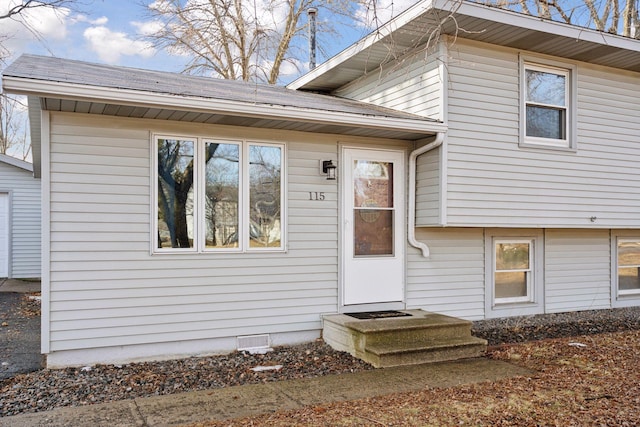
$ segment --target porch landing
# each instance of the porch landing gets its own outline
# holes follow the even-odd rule
[[[471,322],[444,315],[418,310],[398,310],[412,316],[374,319],[359,319],[343,314],[323,315],[323,340],[336,350],[348,352],[353,356],[372,364],[377,368],[447,361],[484,356],[487,345],[486,340],[471,336]]]

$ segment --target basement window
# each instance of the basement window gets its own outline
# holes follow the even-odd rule
[[[535,314],[542,312],[543,308],[543,275],[541,270],[543,261],[542,234],[538,231],[526,230],[526,234],[522,234],[516,230],[511,231],[495,230],[501,234],[488,234],[485,248],[486,260],[485,312],[487,318]]]
[[[616,243],[613,249],[613,255],[615,262],[613,269],[613,294],[615,295],[614,306],[621,307],[638,305],[640,298],[640,238],[628,237],[617,237],[615,240]]]

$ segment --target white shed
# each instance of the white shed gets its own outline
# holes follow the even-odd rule
[[[32,164],[0,153],[0,277],[19,278],[36,278],[41,276],[41,264],[40,260],[41,250],[41,206],[40,179],[34,177]]]

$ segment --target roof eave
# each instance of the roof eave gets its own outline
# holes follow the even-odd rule
[[[446,131],[447,125],[443,123],[417,119],[358,114],[336,111],[306,109],[295,107],[270,104],[259,104],[219,99],[176,95],[164,93],[73,84],[9,76],[3,76],[3,87],[6,92],[25,95],[112,103],[159,108],[172,108],[185,111],[202,112],[270,119],[284,119],[303,122],[341,125],[379,129],[411,131],[427,135],[432,135],[438,132]]]
[[[378,29],[314,69],[287,85],[288,89],[308,89],[313,86],[314,81],[326,73],[339,67],[345,62],[359,54],[368,55],[368,51],[380,43],[384,43],[386,38],[393,37],[393,33],[400,30],[408,23],[428,13],[449,12],[481,19],[487,22],[504,23],[527,30],[537,31],[582,42],[589,42],[616,49],[621,49],[640,53],[640,45],[637,40],[588,28],[555,21],[473,2],[463,1],[453,3],[449,0],[422,0]],[[536,41],[531,39],[531,47],[535,46]],[[376,66],[369,61],[368,67]]]
[[[13,157],[5,154],[0,154],[0,162],[22,169],[29,172],[33,172],[33,164]]]

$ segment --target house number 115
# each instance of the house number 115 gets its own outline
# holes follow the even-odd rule
[[[325,200],[325,193],[323,192],[309,192],[309,200],[316,201],[321,201]]]

